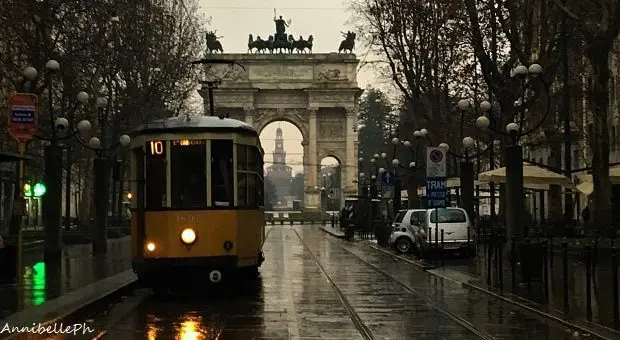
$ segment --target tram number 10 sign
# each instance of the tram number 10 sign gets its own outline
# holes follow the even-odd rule
[[[164,142],[160,141],[151,141],[147,143],[147,150],[149,150],[150,154],[153,155],[163,155],[165,151],[164,146]]]

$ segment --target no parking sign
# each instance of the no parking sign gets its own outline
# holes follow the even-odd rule
[[[427,147],[427,176],[425,177],[430,177],[434,178],[439,177],[446,177],[446,154],[444,149],[439,147]]]

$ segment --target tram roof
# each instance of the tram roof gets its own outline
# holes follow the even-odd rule
[[[242,121],[229,118],[222,118],[214,116],[206,116],[198,115],[196,116],[179,116],[155,120],[141,125],[132,132],[135,135],[156,133],[177,132],[192,132],[211,131],[234,132],[244,132],[256,135],[258,134],[257,130],[252,126]]]

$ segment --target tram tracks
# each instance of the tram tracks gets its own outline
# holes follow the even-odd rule
[[[470,322],[455,313],[449,311],[426,295],[421,293],[387,272],[342,246],[337,244],[329,239],[329,242],[336,245],[341,249],[354,257],[378,273],[398,284],[411,294],[423,300],[429,307],[446,316],[481,339],[489,340],[493,340],[498,338],[480,329]]]
[[[317,257],[298,232],[298,231],[293,228],[292,229],[304,247],[311,256],[316,265],[326,279],[331,285],[344,308],[349,315],[354,325],[364,339],[369,340],[374,340],[375,338],[370,329],[363,321],[360,316],[355,310],[348,300],[345,295],[336,283],[332,277],[325,269]]]
[[[399,285],[409,293],[425,302],[428,307],[436,311],[450,319],[473,334],[477,338],[488,340],[498,339],[490,334],[480,329],[470,322],[458,315],[446,309],[428,296],[417,291],[397,278],[342,246],[331,240],[329,242],[335,245],[340,249],[353,256],[371,269]],[[340,289],[332,276],[328,273],[307,243],[301,236],[297,230],[293,229],[302,244],[311,255],[317,266],[335,290],[339,298],[354,324],[364,339],[375,339],[374,335],[355,310]]]

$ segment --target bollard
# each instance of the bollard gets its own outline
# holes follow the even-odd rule
[[[565,241],[563,241],[562,244],[563,260],[562,258],[563,286],[563,305],[564,313],[566,316],[569,312],[569,302],[568,279],[568,243]]]
[[[531,256],[528,252],[533,250],[529,239],[525,239],[525,244],[527,245],[525,250],[519,257],[521,261],[521,265],[523,269],[525,269],[525,277],[527,285],[527,291],[531,293],[531,264],[527,257],[528,255]]]
[[[441,251],[440,249],[441,255],[441,266],[444,267],[444,231],[445,230],[441,229]]]
[[[511,277],[512,289],[513,293],[516,292],[516,286],[517,288],[516,279],[516,266],[517,262],[516,253],[516,244],[515,239],[513,236],[511,239]]]
[[[614,329],[618,330],[620,327],[620,315],[618,301],[619,297],[618,286],[618,265],[617,252],[615,248],[612,248],[611,258],[612,274],[612,287],[613,293],[612,291],[613,303],[613,321]]]
[[[592,255],[592,270],[593,274],[596,270],[596,267],[598,259],[598,252],[599,254],[598,247],[598,243],[599,241],[597,236],[594,241],[594,243]]]
[[[280,221],[280,225],[284,225],[284,221],[282,218]]]
[[[439,234],[439,230],[438,223],[435,228],[435,240],[436,246],[438,249],[439,245],[439,237],[438,232]],[[437,220],[438,222],[438,219]]]
[[[487,285],[490,287],[492,284],[492,270],[493,250],[493,239],[492,234],[491,234],[488,241],[487,250],[488,248],[487,255]]]
[[[467,247],[469,251],[470,247],[470,237],[471,239],[470,233],[471,233],[469,225],[467,227]]]
[[[550,240],[548,244],[549,246],[549,264],[550,268],[553,268],[554,261],[553,244],[553,238],[550,238]]]
[[[497,256],[498,276],[497,274],[498,280],[498,287],[497,287],[500,291],[503,290],[503,255],[502,257],[503,250],[503,246],[502,239],[498,238],[497,251]]]
[[[591,291],[592,287],[591,286],[592,260],[592,254],[590,246],[586,246],[584,250],[585,252],[585,257],[586,279],[586,315],[587,321],[592,321],[592,310]]]
[[[548,303],[549,301],[549,291],[548,274],[549,276],[548,269],[548,243],[545,239],[543,242],[543,262],[542,260],[543,268],[543,285],[545,302]]]
[[[429,246],[432,246],[432,227],[429,227],[428,230],[428,240]]]

